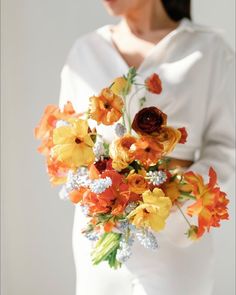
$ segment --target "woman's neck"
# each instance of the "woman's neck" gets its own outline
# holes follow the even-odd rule
[[[168,15],[165,10],[160,0],[146,0],[145,4],[140,7],[138,7],[125,15],[122,20],[120,25],[124,28],[129,29],[133,34],[141,36],[149,33],[161,30],[173,30],[178,26],[178,22],[173,21]]]

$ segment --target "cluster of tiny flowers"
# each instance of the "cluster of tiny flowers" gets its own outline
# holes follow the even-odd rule
[[[125,136],[124,135],[127,131],[125,127],[125,125],[124,127],[121,123],[117,123],[115,127],[115,134],[119,137]]]
[[[86,187],[90,185],[91,181],[89,178],[88,171],[89,170],[85,167],[80,167],[75,174],[73,171],[69,171],[67,179],[67,181],[66,185],[67,189],[72,190],[80,188],[81,186],[85,186]]]
[[[98,233],[94,232],[87,232],[89,233],[85,233],[85,237],[90,241],[96,241],[100,238],[99,237]]]
[[[75,174],[71,169],[68,173],[67,180],[67,181],[65,185],[62,188],[59,193],[59,197],[63,200],[68,200],[69,198],[69,193],[73,190],[77,189],[82,186],[89,186],[91,182],[88,175],[88,169],[85,167],[80,167]]]
[[[93,148],[93,151],[97,160],[99,160],[103,155],[104,157],[105,152],[104,145],[102,141],[96,141],[96,142]]]
[[[148,249],[155,250],[158,248],[158,244],[156,238],[153,234],[153,233],[147,230],[140,230],[136,232],[136,237],[142,246],[143,246]]]
[[[120,242],[120,246],[118,250],[117,251],[116,258],[120,263],[124,263],[125,262],[130,258],[132,253],[131,249],[131,245],[132,247],[134,241],[133,236],[130,236],[128,239],[123,235]]]
[[[56,128],[65,127],[63,126],[67,126],[70,124],[66,121],[62,120],[58,120],[56,123]]]
[[[129,223],[127,220],[123,220],[125,221],[120,221],[116,226],[118,232],[125,233],[129,227],[130,224]]]
[[[149,181],[150,182],[154,185],[159,185],[163,183],[167,180],[167,176],[165,172],[163,171],[149,171],[146,176],[148,177]]]
[[[101,194],[102,193],[108,188],[112,186],[112,181],[110,177],[106,177],[106,178],[97,179],[91,182],[89,186],[89,187],[93,193],[97,194]]]
[[[81,212],[86,216],[90,215],[89,214],[89,208],[88,207],[83,205],[82,207],[81,205]]]

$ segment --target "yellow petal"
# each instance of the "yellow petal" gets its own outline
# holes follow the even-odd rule
[[[150,214],[149,217],[149,222],[150,226],[153,230],[158,232],[164,229],[165,225],[165,219],[162,218],[155,214]]]
[[[73,132],[70,126],[64,126],[62,127],[61,127],[54,129],[53,134],[53,142],[55,145],[60,144],[65,144],[72,143],[74,141],[74,137]]]

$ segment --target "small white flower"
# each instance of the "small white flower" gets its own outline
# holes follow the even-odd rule
[[[115,127],[115,134],[119,137],[125,136],[124,135],[127,131],[125,127],[125,126],[120,123],[117,123]]]
[[[159,185],[163,183],[167,180],[167,176],[165,172],[163,171],[149,171],[146,176],[153,185]]]
[[[142,246],[143,246],[148,249],[155,250],[158,248],[158,244],[156,238],[153,233],[147,230],[140,230],[136,232],[136,237]]]
[[[99,159],[105,154],[105,149],[103,143],[104,142],[98,141],[97,140],[93,148],[93,151],[95,155],[96,159],[100,160]]]
[[[112,181],[110,177],[106,177],[106,178],[97,179],[91,182],[89,186],[92,192],[96,194],[100,194],[102,193],[108,188],[112,185]]]

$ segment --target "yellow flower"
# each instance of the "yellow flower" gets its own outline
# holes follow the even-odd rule
[[[61,162],[67,165],[71,168],[76,168],[82,166],[88,166],[94,162],[95,158],[93,151],[93,146],[94,144],[91,138],[91,134],[89,134],[89,129],[87,121],[80,119],[75,119],[70,121],[72,123],[69,125],[54,129],[53,136],[53,140],[54,146],[52,149],[53,156],[54,156]]]
[[[149,227],[155,231],[159,232],[164,229],[166,220],[169,215],[172,204],[171,200],[165,196],[164,192],[160,188],[156,188],[152,191],[148,190],[142,194],[143,200],[138,207],[131,212],[128,217],[131,221],[136,227]]]
[[[124,136],[113,141],[110,146],[109,153],[109,154],[113,161],[112,162],[112,166],[115,170],[120,171],[125,168],[134,160],[134,156],[132,151],[131,150],[131,146],[136,142],[136,138],[128,134]]]
[[[172,127],[167,126],[163,126],[159,131],[158,136],[157,134],[157,139],[164,147],[164,153],[165,155],[168,154],[173,151],[178,142],[182,139],[181,138],[182,134],[181,133],[179,130]]]
[[[123,77],[119,77],[114,80],[112,85],[110,89],[111,89],[114,94],[118,95],[122,95],[126,92],[129,92],[130,88],[130,85],[128,85],[128,80]]]

